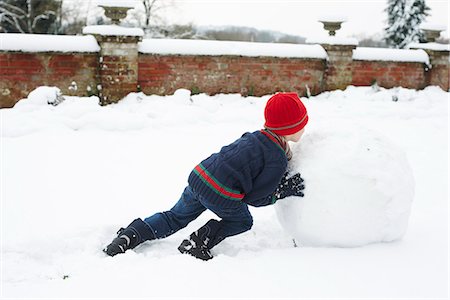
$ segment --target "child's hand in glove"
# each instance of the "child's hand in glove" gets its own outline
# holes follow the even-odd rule
[[[274,195],[277,200],[285,198],[291,196],[296,196],[303,197],[304,195],[305,194],[301,191],[306,187],[303,183],[304,181],[301,177],[300,173],[298,173],[287,179],[288,173],[285,173],[275,192],[274,191]]]

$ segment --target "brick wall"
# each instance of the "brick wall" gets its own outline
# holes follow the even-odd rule
[[[68,54],[48,53],[0,52],[0,107],[11,107],[19,100],[25,97],[33,90],[37,87],[43,85],[59,87],[64,94],[69,95],[85,96],[91,93],[95,93],[97,85],[96,80],[98,64],[98,55],[85,53],[81,54],[67,53]],[[73,81],[77,85],[72,85]]]
[[[411,62],[370,61],[361,61],[355,60],[352,64],[353,71],[352,72],[352,80],[351,84],[357,86],[366,86],[371,85],[375,82],[382,87],[390,88],[398,86],[407,87],[405,88],[422,89],[427,85],[426,78],[426,67],[423,63]]]
[[[215,94],[220,93],[240,93],[244,95],[252,95],[259,96],[274,93],[278,91],[295,91],[304,96],[308,88],[312,94],[319,94],[323,89],[323,78],[325,63],[322,59],[309,59],[261,57],[223,56],[192,56],[170,55],[149,55],[141,54],[139,58],[139,73],[138,80],[141,90],[147,94],[170,94],[179,88],[185,88],[197,93]]]
[[[138,38],[97,38],[100,47],[98,52],[42,52],[30,53],[0,50],[0,107],[11,107],[19,100],[25,97],[35,88],[42,85],[57,86],[67,95],[87,96],[93,94],[100,95],[102,105],[115,102],[128,93],[140,90],[147,94],[171,94],[178,88],[190,89],[194,93],[238,93],[258,96],[283,91],[294,91],[303,96],[308,93],[317,94],[325,90],[342,89],[348,85],[367,86],[377,82],[380,86],[388,88],[398,86],[417,89],[421,89],[428,85],[438,85],[446,91],[449,87],[449,70],[448,51],[430,51],[424,56],[430,58],[431,67],[421,62],[402,62],[371,60],[356,60],[352,56],[352,46],[322,46],[327,52],[328,59],[321,58],[281,57],[256,57],[233,55],[184,55],[139,53]],[[76,82],[76,87],[71,82]]]
[[[449,57],[449,53],[440,51],[426,50],[426,51],[429,56],[432,67],[427,77],[428,77],[427,85],[437,85],[446,90],[450,90],[450,78]]]

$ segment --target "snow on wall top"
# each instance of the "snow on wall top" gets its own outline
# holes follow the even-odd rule
[[[425,51],[420,49],[418,50],[391,49],[381,48],[377,48],[359,47],[353,50],[353,60],[382,61],[386,61],[409,62],[421,62],[430,65],[429,57]]]
[[[140,28],[129,28],[116,25],[95,25],[91,26],[87,26],[83,28],[83,34],[96,34],[110,36],[143,36],[144,34],[143,30]]]
[[[256,57],[260,56],[277,57],[309,58],[326,59],[327,57],[326,51],[319,45],[308,45],[290,44],[268,43],[242,42],[228,41],[199,40],[153,39],[144,39],[139,45],[139,52],[143,53],[160,54],[198,55],[234,55]]]
[[[408,45],[408,48],[413,49],[425,49],[437,51],[450,51],[450,45],[448,44],[442,44],[433,42],[431,43],[412,43]]]
[[[101,50],[95,38],[91,35],[83,36],[45,35],[47,34],[26,34],[4,33],[0,33],[0,51],[12,51],[35,52],[97,52]]]

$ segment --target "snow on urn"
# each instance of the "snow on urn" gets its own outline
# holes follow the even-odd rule
[[[425,36],[426,41],[429,43],[434,43],[440,37],[441,33],[441,32],[446,30],[445,26],[428,24],[424,24],[426,25],[421,26],[421,30],[422,30]]]
[[[288,234],[292,236],[297,244],[305,246],[342,247],[354,247],[379,242],[390,242],[401,238],[406,232],[412,202],[414,195],[414,181],[411,169],[403,151],[379,133],[350,124],[346,124],[339,121],[340,125],[334,124],[323,128],[311,127],[299,143],[293,147],[294,156],[290,164],[291,172],[300,172],[305,180],[305,198],[293,197],[278,201],[275,207],[279,221]]]

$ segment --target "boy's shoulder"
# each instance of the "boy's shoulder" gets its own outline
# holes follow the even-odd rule
[[[263,135],[262,130],[258,130],[256,131],[250,132],[246,132],[240,137],[243,138],[255,138],[260,140],[265,141],[264,134]]]
[[[256,131],[244,133],[236,142],[246,144],[249,146],[249,150],[252,151],[257,152],[258,148],[262,151],[267,154],[271,153],[278,160],[280,155],[283,159],[286,155],[285,152],[280,146],[276,140],[272,139],[268,136],[261,130]]]

